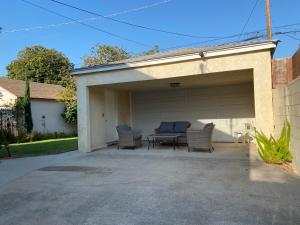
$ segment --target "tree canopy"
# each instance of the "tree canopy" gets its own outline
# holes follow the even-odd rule
[[[121,47],[116,46],[104,45],[97,44],[97,45],[92,48],[89,55],[83,57],[83,65],[86,66],[91,66],[105,64],[130,58],[136,56],[127,52],[127,50]],[[141,53],[140,55],[151,55],[159,52],[159,45],[158,47],[157,45],[152,48]]]
[[[130,54],[124,49],[120,47],[116,46],[102,45],[98,44],[92,48],[90,54],[91,55],[85,56],[83,58],[83,64],[86,66],[90,66],[102,64],[106,64],[112,62],[121,60],[126,59],[130,57]]]
[[[8,77],[14,79],[24,80],[28,77],[29,80],[42,83],[57,84],[65,86],[69,83],[70,77],[69,71],[73,68],[73,63],[72,65],[66,56],[54,49],[49,49],[42,46],[31,46],[33,47],[28,47],[18,53],[17,57],[18,58],[14,60],[6,67],[8,72]]]
[[[160,46],[156,45],[154,47],[148,50],[143,52],[141,55],[151,55],[159,52],[159,47]]]

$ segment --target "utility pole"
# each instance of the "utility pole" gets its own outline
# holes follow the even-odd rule
[[[267,33],[267,38],[270,40],[272,40],[272,30],[271,23],[270,8],[270,0],[265,0],[266,2],[266,17]]]

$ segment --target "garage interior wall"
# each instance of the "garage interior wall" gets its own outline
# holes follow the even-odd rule
[[[136,92],[132,92],[132,124],[135,129],[140,129],[144,136],[152,134],[162,121],[190,121],[192,124],[192,128],[199,129],[203,128],[204,124],[213,121],[216,125],[213,138],[213,141],[220,142],[234,142],[233,136],[235,131],[243,131],[246,122],[255,125],[254,93],[253,82],[248,83],[222,86],[215,86],[186,89],[176,89],[165,91],[158,91]]]

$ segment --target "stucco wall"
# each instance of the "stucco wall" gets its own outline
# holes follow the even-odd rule
[[[71,133],[75,131],[76,131],[76,127],[74,126],[69,125],[64,122],[64,120],[61,115],[63,113],[64,109],[64,103],[59,102],[51,100],[40,100],[32,99],[31,102],[31,106],[33,123],[34,125],[33,130],[40,132],[60,132]]]
[[[116,126],[121,122],[130,124],[130,104],[129,93],[124,91],[118,91],[100,87],[102,86],[94,86],[90,87],[78,88],[78,126],[79,148],[81,152],[87,152],[107,146],[107,143],[117,140]]]
[[[293,165],[300,174],[300,76],[285,88],[277,89],[273,89],[273,97],[275,125],[275,135],[279,135],[282,127],[286,118],[291,124],[291,146],[293,157]]]
[[[211,122],[215,123],[215,129],[213,135],[213,142],[234,142],[234,132],[245,130],[245,123],[250,123],[254,125],[255,121],[253,83],[205,87],[198,88],[170,90],[164,91],[136,92],[132,94],[133,114],[133,127],[142,131],[144,138],[147,135],[152,134],[162,121],[189,121],[193,129],[202,129],[205,124]]]
[[[121,91],[122,92],[118,92],[118,124],[131,124],[130,115],[130,96],[129,92]]]

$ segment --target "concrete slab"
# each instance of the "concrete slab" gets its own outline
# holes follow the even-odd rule
[[[141,225],[145,224],[196,225],[245,225],[272,224],[277,225],[300,224],[300,181],[299,177],[274,166],[264,164],[255,157],[255,153],[248,148],[231,146],[218,147],[214,153],[195,152],[189,153],[183,148],[177,151],[169,150],[163,148],[149,151],[144,148],[137,150],[116,150],[112,148],[82,155],[66,161],[34,171],[5,185],[0,188],[0,224],[61,225]]]
[[[0,187],[16,179],[42,167],[44,167],[48,165],[52,165],[56,163],[60,163],[73,158],[79,156],[79,152],[77,151],[71,151],[73,152],[69,152],[60,154],[43,156],[33,157],[21,158],[0,160]]]

